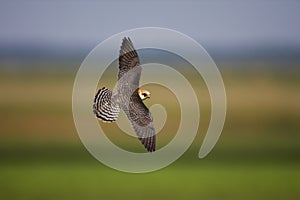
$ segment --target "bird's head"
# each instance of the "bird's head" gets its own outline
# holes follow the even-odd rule
[[[144,99],[150,98],[151,95],[149,91],[141,89],[139,89],[138,92],[138,94],[141,99],[142,100],[146,100]]]

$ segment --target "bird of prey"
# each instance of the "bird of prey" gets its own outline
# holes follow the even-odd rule
[[[150,97],[150,92],[139,88],[139,82],[142,68],[141,68],[138,55],[130,38],[124,37],[119,54],[119,66],[118,81],[114,92],[104,87],[98,91],[94,98],[93,111],[96,117],[106,122],[114,122],[118,117],[121,108],[123,109],[130,122],[133,129],[148,152],[154,152],[155,150],[156,139],[153,119],[149,110],[142,101]]]

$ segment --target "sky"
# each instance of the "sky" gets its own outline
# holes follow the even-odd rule
[[[300,1],[269,1],[265,0],[243,1],[202,1],[190,0],[186,1],[156,0],[149,1],[143,0],[139,1],[135,0],[125,1],[118,0],[104,1],[64,0],[60,1],[56,0],[48,1],[44,0],[12,1],[0,1],[0,44],[33,44],[77,46],[83,45],[88,46],[97,44],[112,35],[128,29],[150,26],[169,28],[179,31],[188,35],[204,45],[219,46],[251,45],[260,44],[272,44],[300,46]]]

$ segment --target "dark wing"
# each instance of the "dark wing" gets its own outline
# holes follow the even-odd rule
[[[121,48],[119,54],[119,70],[118,79],[119,79],[126,73],[130,70],[140,65],[140,64],[137,52],[136,51],[131,40],[130,39],[125,37],[122,42]],[[140,78],[139,76],[138,79]]]
[[[120,51],[119,60],[119,69],[118,78],[117,89],[117,93],[119,96],[119,103],[123,105],[123,109],[128,110],[129,102],[132,95],[135,91],[135,90],[139,88],[139,83],[142,69],[140,65],[138,55],[130,39],[125,37],[123,40]]]
[[[145,147],[149,152],[155,151],[155,131],[151,114],[147,107],[143,103],[138,94],[139,82],[141,74],[141,68],[139,60],[138,55],[130,39],[125,37],[122,42],[119,58],[119,69],[117,90],[119,102],[130,121],[133,128],[139,139]]]
[[[151,152],[155,151],[156,140],[155,131],[153,123],[153,119],[149,110],[143,103],[138,94],[137,90],[136,90],[130,99],[128,112],[125,112],[131,123],[133,128],[139,139],[148,151]]]

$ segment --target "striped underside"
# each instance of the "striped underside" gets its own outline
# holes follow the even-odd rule
[[[118,105],[113,103],[112,100],[112,91],[104,87],[98,91],[94,99],[93,110],[94,114],[99,118],[106,122],[111,122],[115,121],[118,117],[120,110],[119,106]]]

